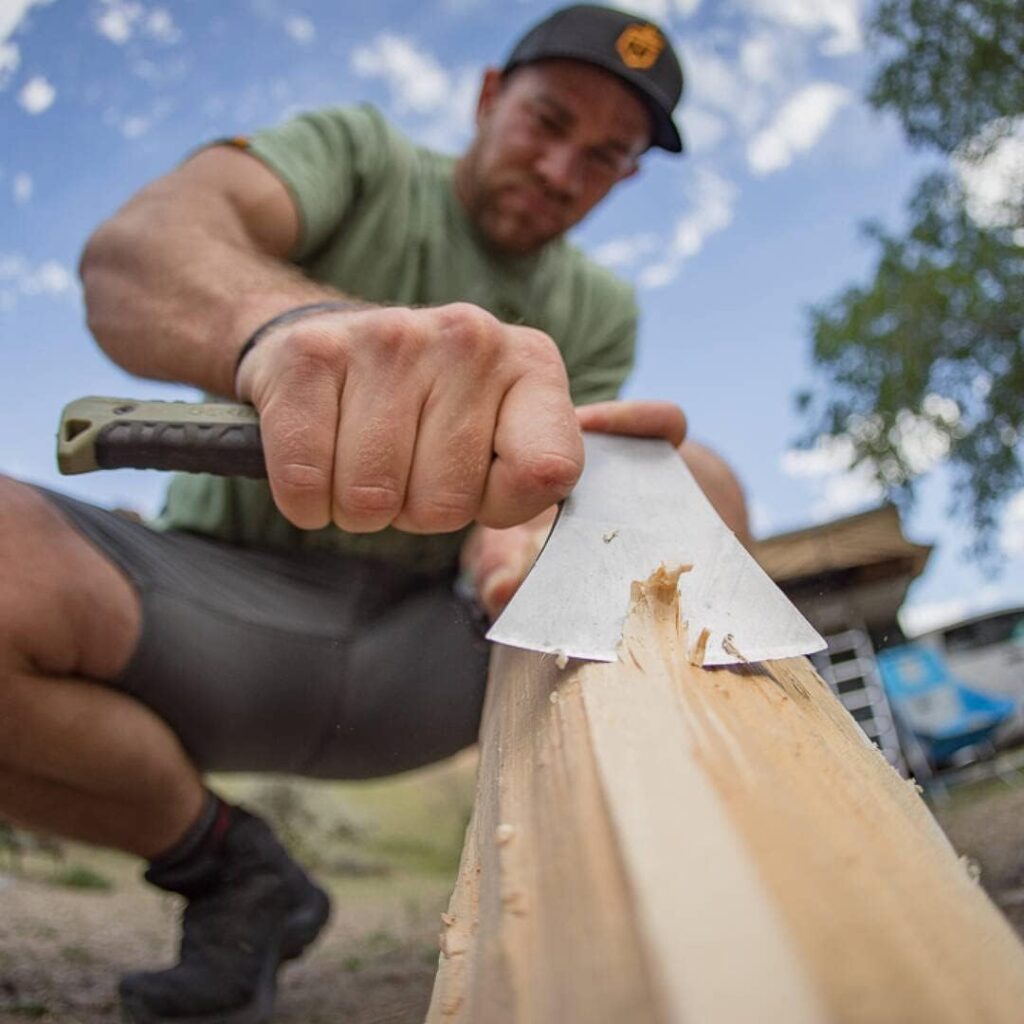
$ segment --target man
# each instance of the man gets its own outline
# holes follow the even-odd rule
[[[81,267],[90,327],[104,350],[127,371],[253,402],[260,414],[270,483],[197,477],[175,479],[158,531],[6,479],[0,487],[0,814],[16,822],[136,853],[148,861],[147,880],[187,898],[180,963],[170,970],[128,975],[120,985],[125,1014],[133,1022],[264,1022],[271,1014],[277,968],[314,940],[328,916],[327,898],[287,855],[264,822],[204,789],[202,771],[260,770],[352,779],[395,772],[447,756],[476,739],[488,655],[475,621],[451,589],[459,552],[489,611],[496,612],[519,583],[540,530],[582,471],[581,428],[683,439],[683,414],[666,403],[611,403],[632,362],[635,311],[630,290],[567,244],[562,235],[636,168],[647,148],[682,149],[671,115],[683,87],[679,63],[661,32],[643,19],[605,8],[578,6],[557,12],[523,37],[502,69],[484,74],[473,143],[457,162],[412,146],[368,107],[316,112],[253,138],[208,147],[135,197],[88,241]]]

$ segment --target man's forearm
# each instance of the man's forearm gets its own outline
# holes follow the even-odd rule
[[[261,252],[229,201],[222,196],[182,196],[167,183],[158,183],[143,192],[94,234],[83,253],[81,268],[89,326],[103,350],[124,369],[141,376],[188,383],[216,394],[234,395],[234,362],[244,341],[261,323],[290,307],[340,296],[335,290],[311,281],[285,262]]]

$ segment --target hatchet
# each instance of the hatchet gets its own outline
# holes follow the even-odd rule
[[[782,658],[819,651],[827,645],[719,518],[674,448],[667,441],[591,433],[585,435],[585,469],[573,492],[565,499],[546,542],[527,577],[487,635],[491,641],[563,657],[615,662],[634,581],[646,579],[661,567],[678,576],[679,608],[687,627],[688,657],[697,664],[711,666]],[[257,412],[251,406],[226,403],[187,403],[92,397],[75,400],[64,409],[58,435],[58,465],[63,474],[132,467],[254,477],[266,476]]]

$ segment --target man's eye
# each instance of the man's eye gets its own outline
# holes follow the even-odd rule
[[[606,151],[599,150],[597,151],[592,151],[588,154],[591,162],[594,166],[602,170],[610,172],[617,171],[621,163],[619,158]]]
[[[534,117],[539,127],[547,134],[556,135],[562,134],[562,126],[556,119],[549,115],[539,111]]]

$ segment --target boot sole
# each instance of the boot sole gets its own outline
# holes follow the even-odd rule
[[[311,884],[311,899],[294,911],[285,922],[280,949],[280,962],[297,958],[317,937],[328,920],[330,913],[330,901],[325,892]]]
[[[243,1006],[228,1010],[196,1015],[168,1017],[155,1014],[139,1001],[125,996],[121,997],[121,1013],[123,1024],[269,1024],[272,1018],[276,993],[276,976],[279,966],[286,961],[297,958],[317,938],[330,916],[330,902],[325,892],[311,884],[310,898],[290,915],[285,923],[279,948],[269,953],[262,967],[258,984],[252,999]]]
[[[276,973],[281,960],[278,952],[273,951],[266,957],[253,998],[243,1006],[232,1009],[197,1015],[167,1017],[154,1014],[140,1002],[129,997],[121,997],[121,1017],[124,1024],[270,1024],[273,1014],[276,991]]]

